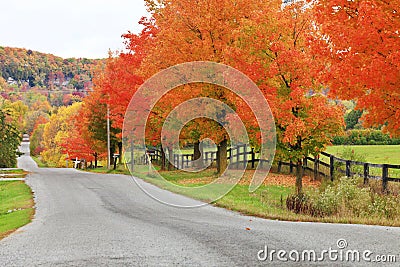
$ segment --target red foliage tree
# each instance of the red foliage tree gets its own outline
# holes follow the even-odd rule
[[[330,86],[330,95],[345,99],[355,99],[357,103],[357,108],[366,110],[364,120],[367,126],[382,126],[393,135],[400,135],[400,39],[399,35],[400,23],[400,1],[368,0],[347,1],[343,0],[320,0],[315,9],[316,28],[320,37],[323,42],[319,42],[317,52],[331,61],[329,67],[330,71],[326,78]]]

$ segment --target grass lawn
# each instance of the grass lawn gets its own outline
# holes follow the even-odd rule
[[[360,145],[356,146],[331,146],[327,148],[326,152],[334,155],[339,156],[343,151],[347,147],[351,149],[356,153],[364,156],[367,162],[378,164],[389,164],[400,165],[400,145]]]
[[[326,152],[341,158],[348,159],[345,157],[341,156],[345,150],[350,151],[354,151],[355,154],[359,155],[363,159],[360,161],[378,164],[387,164],[400,165],[400,145],[358,145],[356,146],[332,146],[327,148]],[[369,171],[371,175],[382,176],[382,168],[370,167]],[[389,169],[389,177],[396,178],[400,178],[400,169]],[[363,171],[363,167],[353,167],[359,169],[355,172],[362,173]],[[328,163],[329,159],[321,156],[321,160]]]
[[[32,220],[34,213],[33,205],[34,205],[32,193],[31,189],[22,181],[0,181],[0,240],[20,227],[24,226]]]

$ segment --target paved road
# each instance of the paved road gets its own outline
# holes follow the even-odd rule
[[[397,267],[400,262],[400,229],[386,227],[280,222],[249,217],[210,206],[192,209],[179,209],[160,204],[142,193],[129,177],[118,175],[100,175],[81,172],[70,169],[39,169],[28,155],[19,158],[19,166],[33,172],[27,179],[35,193],[37,210],[34,221],[0,242],[0,266],[194,266],[246,266],[287,264],[276,261],[258,262],[257,253],[267,245],[270,250],[315,250],[319,252],[326,249],[337,249],[336,241],[343,237],[348,243],[348,249],[363,251],[368,249],[377,254],[393,254],[397,256]],[[334,262],[329,260],[315,265],[351,265],[347,262]],[[160,190],[164,194],[184,202],[192,200]],[[308,262],[296,263],[305,267]],[[27,152],[27,144],[23,144],[23,149]]]

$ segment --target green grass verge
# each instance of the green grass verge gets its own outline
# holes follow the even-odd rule
[[[37,163],[38,167],[42,168],[46,168],[53,167],[55,166],[52,166],[42,161],[42,160],[41,156],[31,156],[32,159]]]
[[[34,214],[33,203],[34,205],[32,192],[29,186],[28,186],[22,181],[1,181],[0,186],[0,240],[20,227],[24,226],[32,220]]]
[[[21,169],[2,170],[1,170],[0,168],[0,178],[24,178],[27,174],[27,172]]]
[[[25,174],[24,170],[20,169],[3,170],[2,170],[0,168],[0,174],[17,174],[15,175],[21,174]]]
[[[118,165],[116,170],[112,169],[114,168],[108,169],[107,168],[107,167],[92,168],[94,169],[89,168],[83,171],[94,172],[92,173],[110,174],[119,174],[130,175],[130,174],[129,170],[124,168],[122,165]]]

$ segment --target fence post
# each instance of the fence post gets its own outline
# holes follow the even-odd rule
[[[240,155],[240,146],[237,146],[236,151],[236,169],[239,169]]]
[[[334,156],[332,155],[330,155],[330,176],[332,182],[334,179]]]
[[[289,163],[290,167],[290,175],[293,171],[293,164],[291,160],[290,161]]]
[[[387,193],[388,174],[388,166],[387,164],[383,164],[382,169],[382,189],[383,193]]]
[[[247,157],[248,153],[247,150],[247,146],[245,143],[244,147],[243,158],[243,166],[245,171],[247,169],[247,165],[248,155]]]
[[[347,160],[346,163],[346,175],[347,177],[351,177],[351,167],[350,169],[351,165],[351,161],[349,160]]]
[[[251,148],[251,168],[254,169],[255,167],[255,157],[254,148]]]
[[[133,138],[130,143],[131,147],[131,172],[135,171],[134,170],[134,143]]]
[[[162,155],[161,150],[157,150],[158,159],[159,163],[162,161]]]
[[[369,171],[369,165],[368,163],[364,163],[364,184],[368,184],[369,180],[368,181]]]
[[[317,157],[314,157],[314,180],[317,180],[318,179],[319,167],[319,156],[315,156]]]

